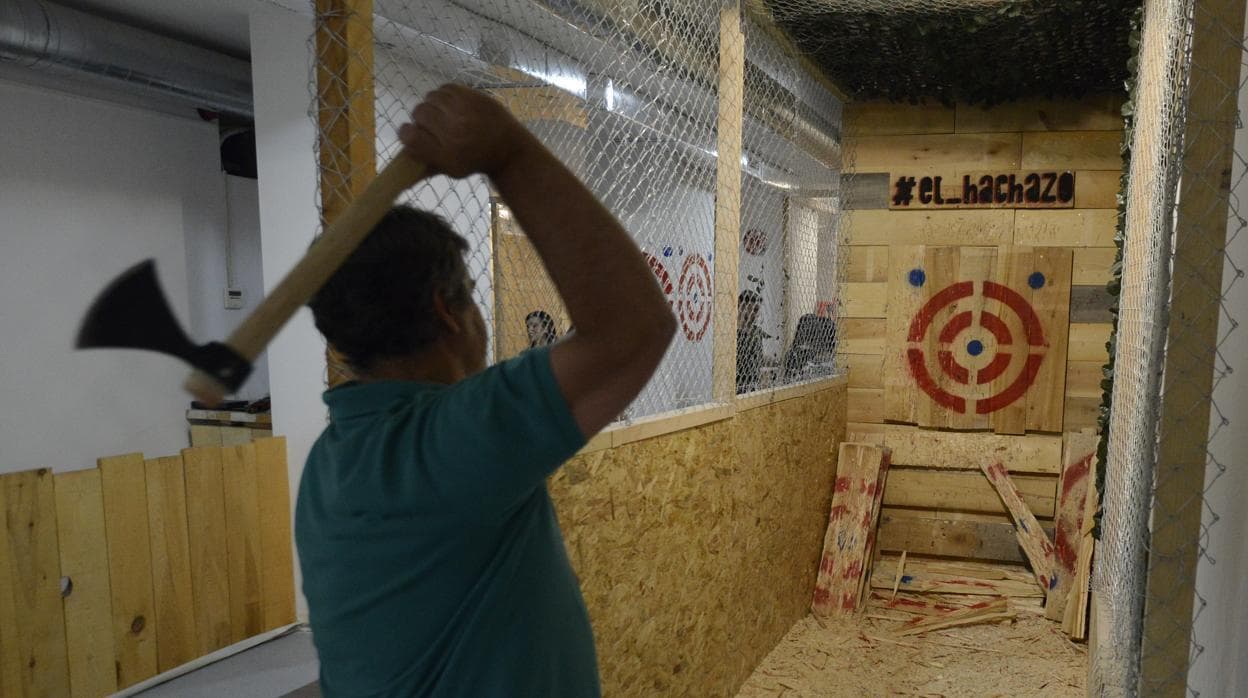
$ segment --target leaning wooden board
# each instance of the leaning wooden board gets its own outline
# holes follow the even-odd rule
[[[885,483],[889,463],[887,449],[875,445],[842,443],[840,447],[834,491],[817,579],[812,609],[817,615],[838,615],[855,612],[862,599],[866,579],[870,573],[870,565],[880,504],[880,493]]]

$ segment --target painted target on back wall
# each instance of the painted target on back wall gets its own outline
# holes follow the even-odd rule
[[[669,299],[669,303],[674,306],[674,301],[672,297],[674,285],[665,265],[655,255],[648,253],[642,253],[649,267],[654,274],[662,292]]]
[[[709,327],[712,313],[712,283],[709,265],[700,254],[692,253],[685,257],[677,284],[676,293],[677,297],[676,312],[686,338],[693,342],[701,341]]]
[[[1038,374],[1048,346],[1040,319],[1030,303],[1018,292],[1000,283],[986,280],[956,282],[934,292],[911,320],[906,339],[905,354],[909,370],[917,385],[939,405],[959,414],[991,414],[1015,402],[1027,392]],[[923,269],[913,269],[907,278],[911,286],[920,287],[927,283]],[[1028,279],[1028,285],[1036,291],[1047,283],[1043,274],[1035,271]],[[974,309],[964,309],[959,301],[964,301]]]

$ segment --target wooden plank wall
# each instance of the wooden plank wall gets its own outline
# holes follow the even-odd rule
[[[47,469],[0,475],[0,506],[4,534],[0,541],[0,696],[62,696],[98,698],[247,637],[294,622],[295,612],[285,440],[279,436],[237,446],[190,448],[175,456],[144,460],[142,453],[102,458],[95,469],[54,474]]]
[[[1006,510],[975,464],[986,455],[1002,459],[1041,525],[1052,528],[1063,462],[1079,462],[1081,455],[1063,460],[1063,436],[1095,429],[1110,327],[1108,283],[1113,259],[1122,130],[1121,98],[1105,95],[1076,102],[1028,101],[990,108],[864,103],[847,105],[847,228],[840,353],[849,374],[849,439],[881,443],[894,448],[894,467],[886,490],[880,537],[884,550],[1017,562],[1022,560]],[[1060,289],[1055,299],[1029,298],[1049,332],[1047,361],[1026,400],[988,420],[941,414],[906,369],[905,332],[929,292],[954,280],[937,269],[937,280],[917,294],[898,289],[894,275],[948,257],[971,277],[1009,281],[1017,263],[1044,264],[1047,279],[1069,277],[1069,301]],[[1063,210],[889,210],[890,174],[924,175],[964,170],[1007,171],[1031,169],[1075,170],[1077,179],[1074,208]]]

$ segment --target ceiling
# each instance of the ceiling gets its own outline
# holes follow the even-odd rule
[[[244,59],[250,55],[248,14],[257,6],[279,4],[291,9],[300,8],[310,5],[310,0],[171,0],[52,0],[56,3],[95,14]]]
[[[1128,74],[1132,20],[1141,0],[926,0],[920,4],[911,0],[751,0],[765,3],[767,11],[803,52],[853,99],[915,100],[933,97],[944,102],[991,103],[1026,98],[1078,97],[1090,93],[1121,91]]]

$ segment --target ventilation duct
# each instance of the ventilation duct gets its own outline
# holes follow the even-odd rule
[[[252,116],[250,67],[247,62],[117,22],[41,0],[0,0],[0,62],[76,79],[85,79],[126,91],[247,118]]]

